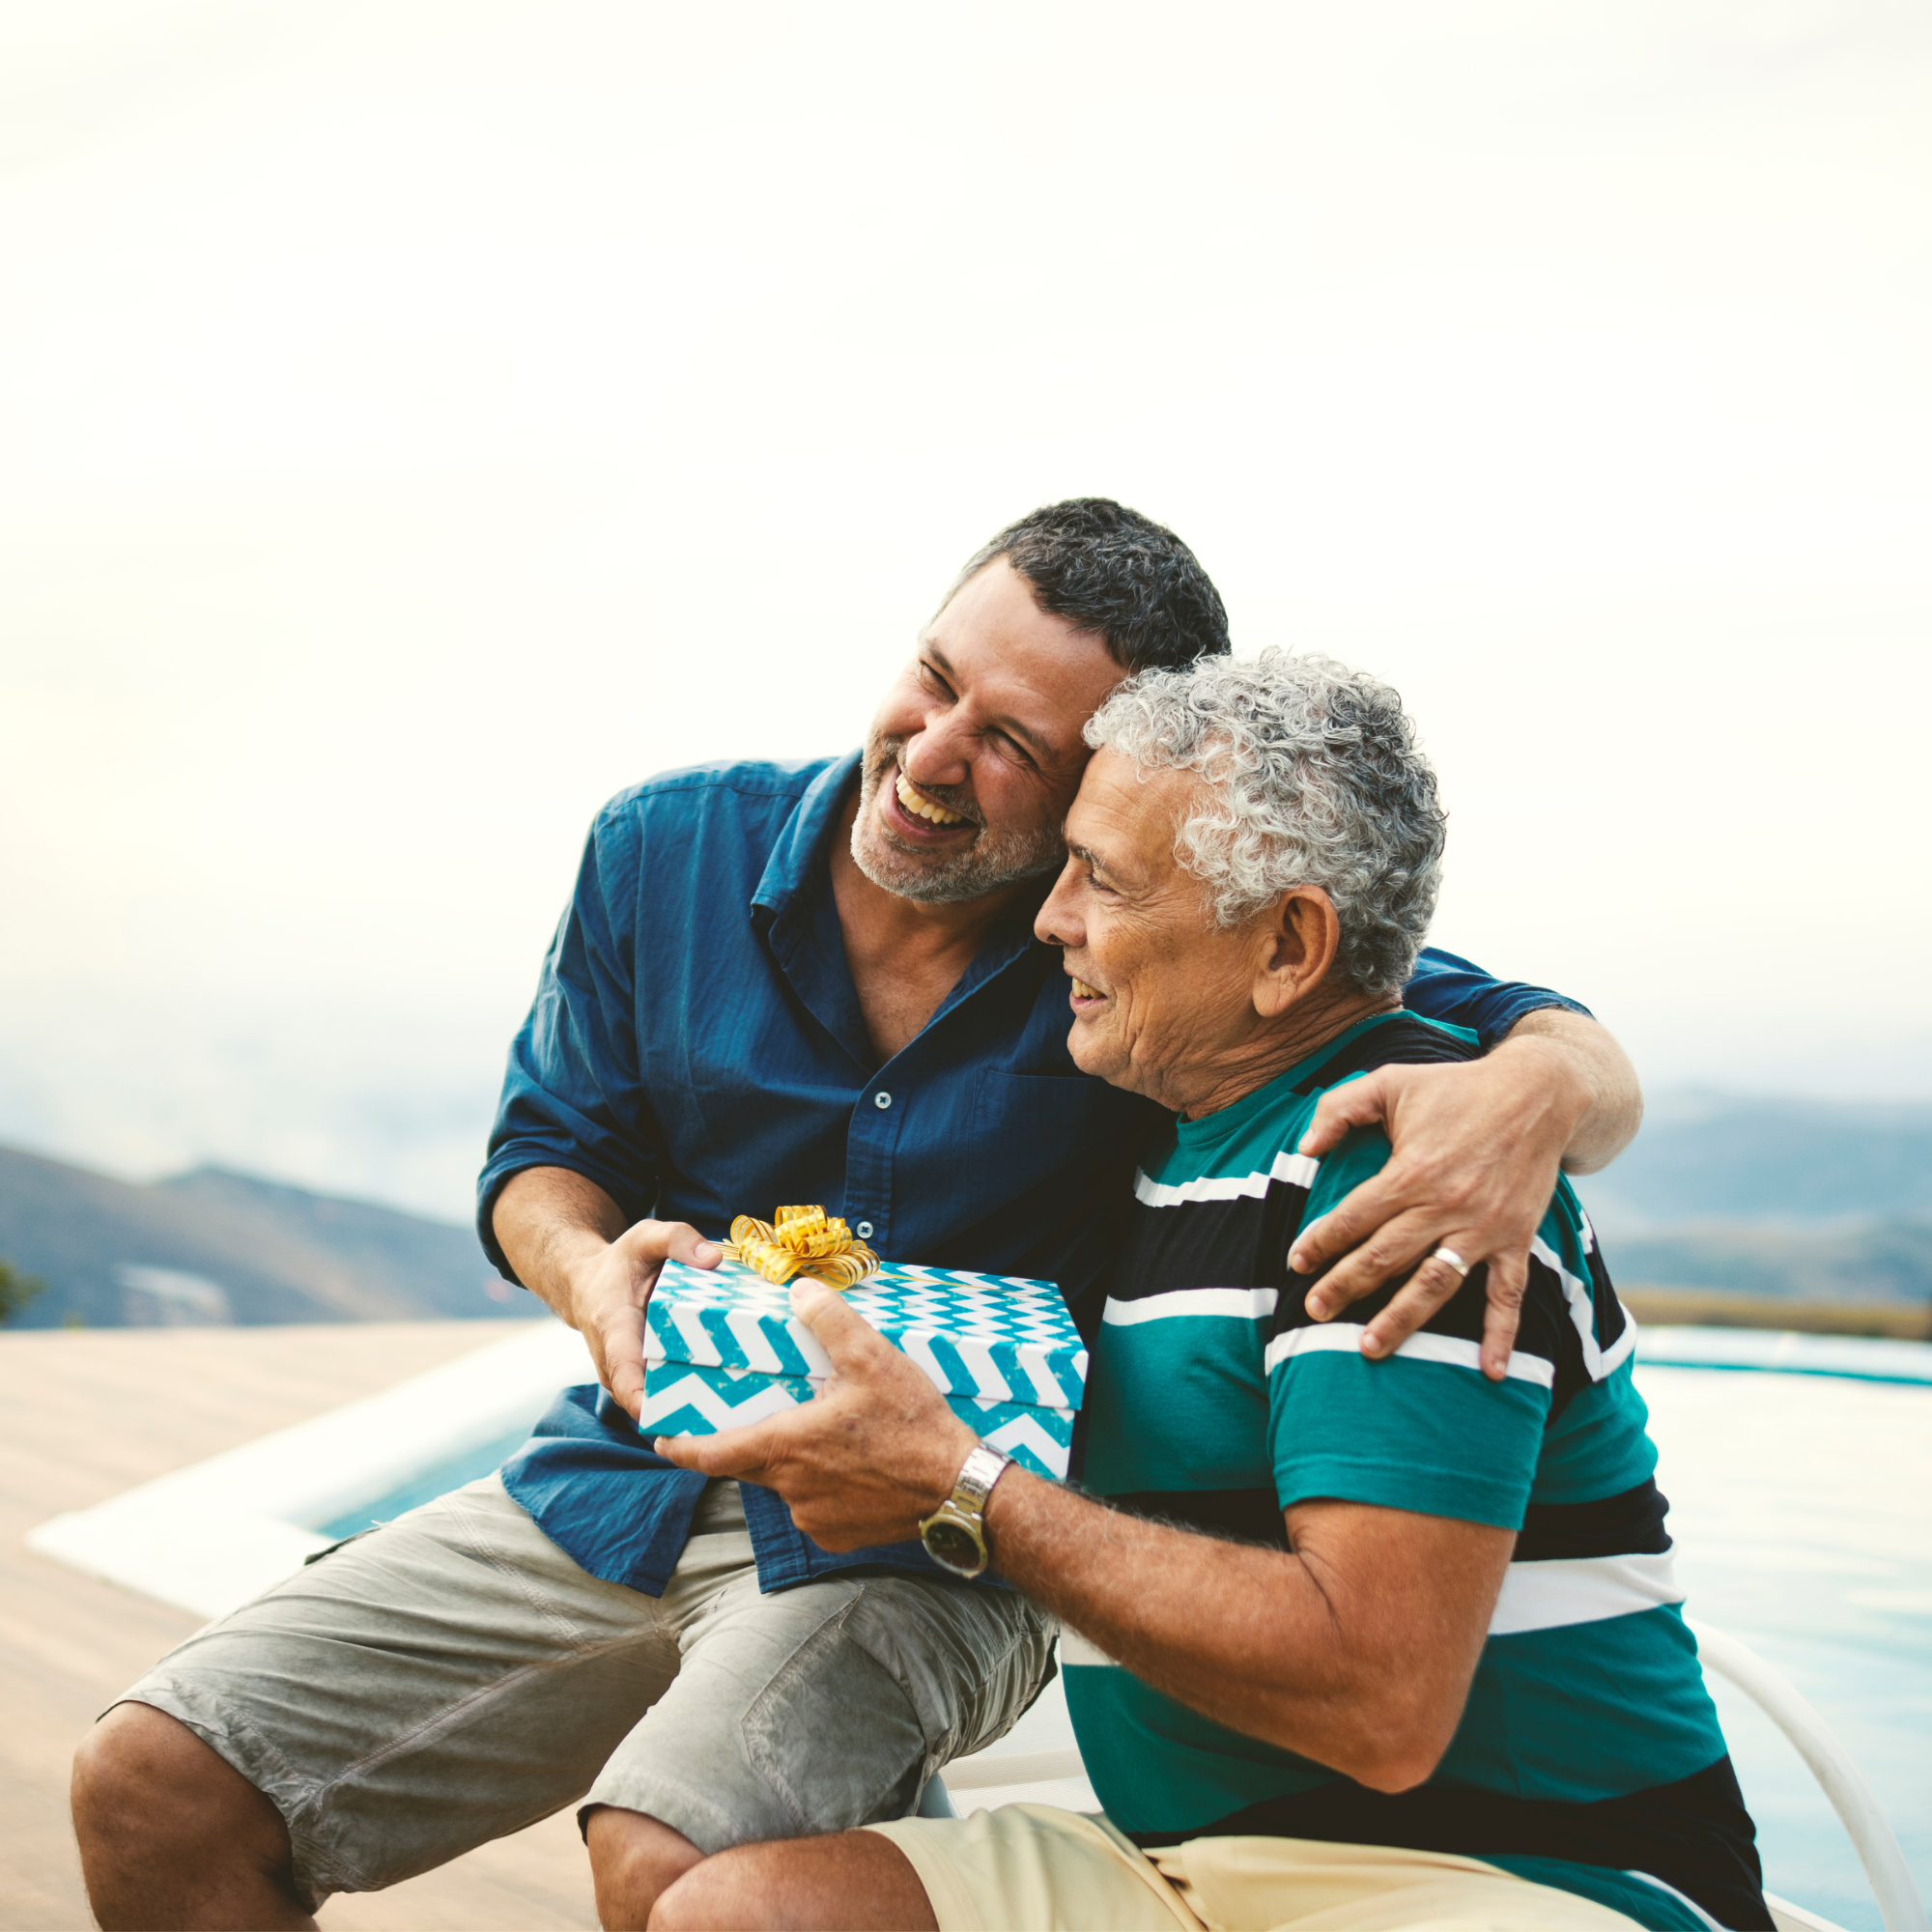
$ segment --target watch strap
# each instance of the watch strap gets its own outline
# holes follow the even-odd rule
[[[1011,1463],[1012,1459],[982,1441],[976,1444],[963,1463],[952,1493],[952,1499],[957,1506],[978,1518],[983,1515],[984,1507],[994,1486]]]

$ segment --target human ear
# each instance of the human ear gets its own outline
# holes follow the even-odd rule
[[[1291,888],[1258,922],[1261,937],[1253,993],[1255,1008],[1263,1017],[1273,1018],[1314,991],[1325,980],[1339,949],[1340,923],[1328,895],[1316,886]]]

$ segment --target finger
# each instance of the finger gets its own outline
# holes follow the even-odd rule
[[[1334,1149],[1353,1128],[1386,1122],[1389,1099],[1388,1086],[1381,1069],[1325,1092],[1296,1148],[1300,1153],[1318,1158]]]
[[[1386,1166],[1350,1191],[1336,1207],[1297,1232],[1290,1251],[1289,1264],[1293,1271],[1311,1275],[1340,1259],[1410,1206],[1399,1169]]]
[[[754,1480],[771,1465],[773,1448],[770,1420],[703,1436],[686,1435],[654,1437],[652,1445],[655,1452],[677,1466],[719,1477],[743,1477]]]
[[[723,1247],[701,1236],[696,1228],[685,1222],[666,1223],[649,1219],[634,1224],[618,1240],[630,1250],[634,1260],[653,1264],[652,1273],[668,1259],[674,1259],[698,1268],[714,1268],[723,1258]]]
[[[1482,1365],[1485,1375],[1494,1381],[1504,1378],[1519,1327],[1527,1279],[1528,1254],[1521,1250],[1492,1256],[1488,1266],[1487,1304],[1482,1350]]]
[[[1369,1234],[1309,1289],[1305,1304],[1311,1316],[1320,1321],[1335,1318],[1353,1302],[1379,1290],[1405,1273],[1444,1239],[1444,1226],[1432,1209],[1418,1208],[1393,1212],[1378,1227],[1371,1222]]]
[[[601,1379],[613,1398],[635,1418],[639,1414],[644,1391],[645,1370],[642,1353],[644,1317],[641,1308],[625,1305],[611,1311],[598,1326],[596,1351],[600,1359]]]
[[[1461,1290],[1468,1272],[1433,1253],[1422,1261],[1408,1281],[1385,1308],[1376,1315],[1365,1327],[1361,1345],[1363,1354],[1378,1358],[1392,1354]],[[1464,1250],[1453,1237],[1442,1245],[1461,1255]]]
[[[858,1364],[880,1351],[891,1355],[894,1351],[872,1325],[846,1303],[844,1297],[820,1282],[809,1279],[795,1281],[790,1292],[791,1306],[800,1322],[821,1343],[837,1368]]]
[[[1354,1189],[1335,1209],[1296,1236],[1290,1255],[1291,1271],[1306,1276],[1322,1275],[1308,1304],[1319,1319],[1327,1319],[1365,1293],[1371,1293],[1435,1245],[1428,1237],[1440,1223],[1431,1220],[1432,1208],[1406,1201],[1398,1183],[1386,1179],[1386,1170]]]

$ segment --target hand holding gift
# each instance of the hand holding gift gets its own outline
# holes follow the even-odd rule
[[[644,1350],[647,1381],[638,1425],[645,1435],[706,1435],[763,1419],[812,1401],[835,1372],[831,1356],[794,1309],[787,1290],[810,1278],[839,1290],[847,1307],[917,1366],[974,1433],[1037,1473],[1057,1479],[1066,1474],[1074,1413],[1083,1398],[1088,1353],[1054,1283],[878,1261],[870,1249],[850,1239],[841,1221],[816,1208],[781,1209],[771,1225],[738,1217],[723,1262],[712,1271],[667,1264],[648,1307]]]

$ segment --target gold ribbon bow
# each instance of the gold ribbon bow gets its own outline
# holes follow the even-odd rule
[[[735,1217],[723,1251],[777,1286],[802,1273],[843,1293],[870,1278],[882,1266],[878,1256],[864,1242],[853,1236],[842,1217],[828,1217],[821,1206],[781,1206],[775,1210],[775,1225],[745,1215]]]

